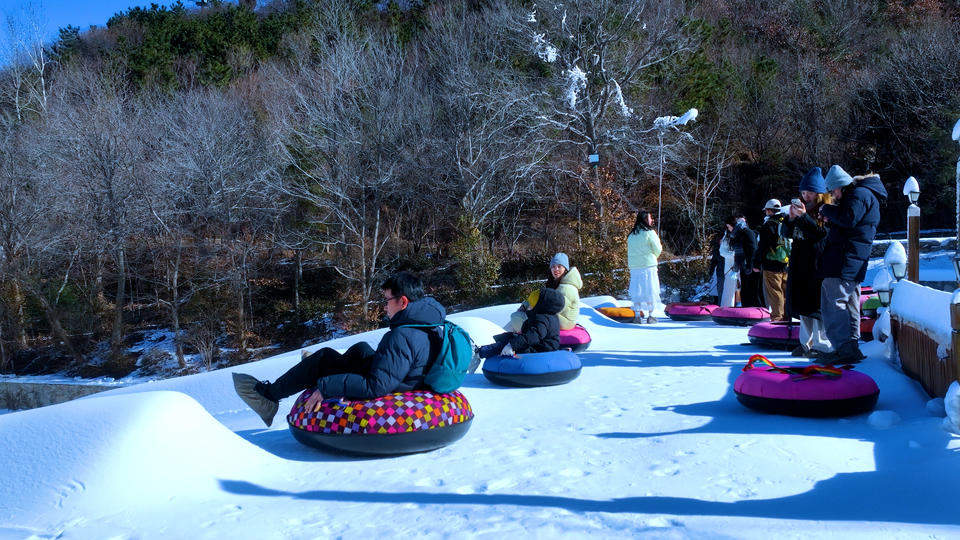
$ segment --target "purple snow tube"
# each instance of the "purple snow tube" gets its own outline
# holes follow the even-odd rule
[[[669,304],[664,311],[672,320],[681,321],[710,320],[712,312],[719,307],[716,305],[699,302],[677,302]]]
[[[817,373],[802,373],[805,369],[810,370],[812,366],[795,367],[791,366],[776,367],[764,366],[746,370],[735,381],[734,389],[738,400],[745,406],[766,412],[795,416],[818,417],[837,417],[863,413],[872,410],[878,400],[879,390],[874,380],[866,374],[848,369],[840,369],[838,377]]]
[[[716,324],[726,325],[749,326],[770,320],[770,315],[768,309],[761,307],[721,307],[716,309],[712,312],[711,317]]]
[[[575,352],[580,352],[587,349],[591,342],[591,336],[583,326],[576,324],[573,329],[559,331],[559,340],[561,348],[568,348]]]
[[[792,349],[799,345],[799,323],[783,322],[764,322],[753,325],[748,332],[749,341],[753,344],[763,347],[783,349]]]

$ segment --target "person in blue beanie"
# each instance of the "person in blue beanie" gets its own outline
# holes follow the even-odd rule
[[[855,363],[865,358],[858,346],[860,318],[860,284],[865,276],[872,245],[880,218],[880,206],[886,201],[887,193],[878,175],[873,173],[852,177],[837,165],[832,165],[825,178],[825,187],[836,203],[822,206],[819,213],[827,224],[828,230],[821,267],[823,279],[821,290],[821,313],[827,336],[835,349],[832,353],[820,356],[816,361],[825,364],[838,364]]]
[[[830,342],[827,338],[821,316],[821,301],[822,279],[820,275],[820,264],[826,241],[827,231],[825,222],[819,215],[819,210],[822,206],[833,202],[832,196],[826,192],[826,183],[820,167],[813,167],[802,178],[799,186],[800,198],[792,201],[789,207],[788,219],[785,223],[785,234],[792,239],[787,281],[786,309],[789,318],[796,317],[800,320],[800,344],[791,352],[795,356],[807,356],[813,358],[833,350]]]

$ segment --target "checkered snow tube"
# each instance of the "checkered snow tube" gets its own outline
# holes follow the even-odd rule
[[[468,400],[459,391],[443,394],[426,391],[414,391],[395,393],[368,400],[329,399],[322,402],[319,411],[306,411],[303,406],[311,393],[309,389],[298,397],[287,419],[292,434],[301,443],[321,449],[360,455],[395,455],[429,451],[448,445],[464,436],[468,430],[474,415]]]

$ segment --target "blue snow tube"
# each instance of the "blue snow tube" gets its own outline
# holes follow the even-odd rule
[[[498,385],[514,387],[530,387],[559,385],[571,381],[579,376],[582,365],[577,355],[567,350],[560,350],[551,352],[522,354],[517,357],[509,356],[496,356],[486,359],[483,365],[483,374],[489,380]]]

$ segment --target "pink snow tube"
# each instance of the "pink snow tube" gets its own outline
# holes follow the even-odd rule
[[[748,338],[752,344],[764,347],[773,348],[791,349],[799,345],[799,323],[779,322],[764,322],[753,325],[748,332]]]
[[[559,334],[560,348],[569,348],[574,352],[580,352],[586,350],[591,342],[591,336],[583,326],[576,324],[573,329],[566,330],[560,329]]]
[[[729,325],[750,326],[760,322],[769,321],[770,317],[769,311],[765,308],[761,307],[721,307],[716,309],[712,312],[711,317],[716,324]]]
[[[670,304],[666,307],[665,312],[672,320],[682,321],[705,320],[710,320],[712,312],[719,307],[716,305],[699,302],[676,302]]]
[[[874,380],[866,374],[852,370],[849,365],[844,368],[812,365],[802,366],[777,366],[761,355],[753,355],[735,382],[734,388],[738,401],[748,407],[766,412],[796,416],[819,417],[837,417],[863,413],[872,410],[878,400],[879,390]],[[754,366],[758,361],[762,366]]]

